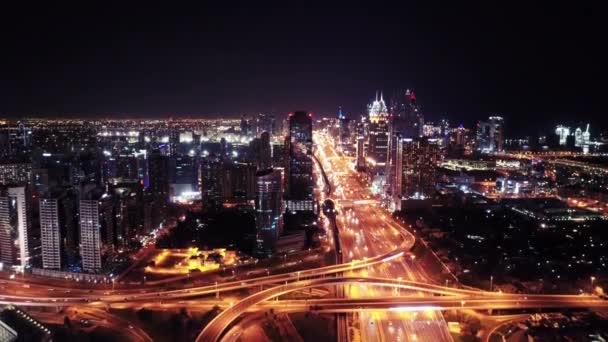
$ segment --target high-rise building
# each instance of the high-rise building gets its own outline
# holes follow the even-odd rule
[[[74,202],[75,198],[70,198],[66,192],[62,191],[58,193],[46,193],[40,200],[39,204],[42,253],[42,262],[43,268],[52,269],[60,269],[66,264],[68,251],[66,249],[72,249],[70,254],[74,254],[75,245],[72,239],[67,233],[71,233],[77,227],[73,227],[76,207]]]
[[[30,184],[32,181],[32,164],[28,162],[20,162],[16,161],[12,162],[9,160],[5,160],[0,163],[0,185],[23,184]]]
[[[113,203],[112,197],[99,189],[93,189],[83,195],[80,201],[80,252],[82,259],[82,267],[85,272],[98,272],[103,268],[105,259],[113,252],[114,246],[114,237],[115,231]]]
[[[348,154],[352,153],[353,147],[353,142],[350,128],[350,120],[346,116],[341,107],[339,107],[338,114],[338,118],[339,132],[338,132],[340,148],[344,153]]]
[[[5,264],[24,268],[31,264],[31,260],[34,255],[33,251],[36,245],[34,232],[32,230],[30,197],[25,186],[15,186],[2,189],[0,196],[0,262]]]
[[[267,132],[263,132],[260,137],[252,140],[249,145],[250,149],[251,159],[255,164],[258,170],[264,170],[268,169],[272,167],[272,152],[270,142],[270,134]]]
[[[311,157],[312,151],[312,114],[302,111],[289,114],[289,134],[287,141],[288,162],[286,166],[287,204],[287,210],[294,213],[299,212],[312,212],[314,209],[313,186],[313,162]]]
[[[376,94],[376,99],[368,107],[370,124],[368,138],[368,143],[367,160],[370,167],[380,170],[385,167],[387,161],[388,153],[388,110],[381,93],[379,99]]]
[[[193,192],[198,191],[198,171],[197,160],[195,157],[186,155],[176,155],[178,156],[171,157],[169,161],[170,167],[169,166],[170,189],[172,199],[186,197]]]
[[[266,132],[270,134],[271,135],[276,133],[275,122],[275,120],[274,115],[269,114],[259,113],[256,122],[257,133],[256,135],[260,136],[262,133]]]
[[[170,192],[169,181],[169,161],[168,157],[163,155],[157,149],[148,156],[148,183],[147,190],[160,200],[166,202],[168,201]]]
[[[570,134],[570,128],[562,125],[558,125],[556,128],[555,133],[558,136],[559,140],[559,145],[562,146],[566,146],[568,137]]]
[[[282,178],[282,174],[280,170],[269,169],[256,172],[256,197],[255,201],[256,221],[258,248],[259,253],[263,255],[269,255],[274,252],[276,241],[281,233],[283,224],[282,219],[283,208],[282,205],[282,198],[283,194],[282,187],[283,182]]]
[[[505,139],[504,132],[504,119],[499,116],[490,116],[488,121],[479,121],[477,127],[477,133],[476,150],[482,153],[491,153],[504,151],[504,143]]]
[[[435,168],[439,165],[441,158],[439,142],[435,139],[429,139],[425,137],[412,139],[408,138],[403,138],[399,140],[397,145],[396,174],[396,189],[394,195],[394,205],[396,210],[401,210],[403,200],[418,199],[425,199],[432,195],[435,191]]]
[[[289,114],[289,137],[292,148],[298,148],[303,150],[308,155],[312,154],[312,113],[308,113],[304,111],[298,111]]]
[[[222,205],[224,194],[223,186],[224,182],[223,183],[224,162],[221,158],[215,155],[211,155],[202,159],[199,168],[199,180],[201,191],[201,196],[204,204],[212,206]]]
[[[386,172],[386,184],[385,188],[390,195],[394,194],[395,188],[396,152],[399,139],[404,138],[416,138],[422,136],[423,130],[424,118],[416,101],[416,94],[408,88],[405,93],[401,93],[391,101],[389,124],[389,142]]]
[[[356,170],[364,170],[366,165],[365,160],[364,137],[359,137],[357,138],[356,149]]]

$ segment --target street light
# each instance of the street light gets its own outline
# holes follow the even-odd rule
[[[490,291],[493,291],[493,275],[491,275],[490,278]]]
[[[591,290],[593,293],[593,289],[595,278],[596,280],[595,276],[591,276],[590,278],[591,286]]]

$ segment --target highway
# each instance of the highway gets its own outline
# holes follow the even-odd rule
[[[340,210],[338,223],[345,261],[381,255],[401,244],[406,243],[408,251],[413,245],[416,238],[392,218],[389,212],[381,207],[370,191],[370,186],[364,175],[355,171],[352,158],[346,157],[337,152],[332,138],[318,133],[315,138],[321,160],[325,162],[324,167],[334,185],[334,199]],[[407,331],[413,329],[416,336],[430,336],[436,341],[450,341],[451,337],[441,314],[437,313],[432,325],[410,325],[404,320],[402,315],[388,312],[377,312],[359,314],[361,340],[394,340],[391,331]],[[404,258],[398,262],[384,264],[364,269],[355,270],[345,274],[351,276],[368,276],[429,282],[430,279],[419,263]],[[347,295],[353,297],[371,297],[396,294],[385,290],[356,285],[347,287]]]
[[[436,285],[393,279],[362,277],[347,277],[337,278],[329,277],[298,281],[278,286],[258,292],[239,301],[222,312],[211,321],[198,336],[197,341],[218,341],[229,326],[242,314],[251,310],[257,305],[288,293],[312,287],[354,284],[369,286],[387,287],[444,296],[396,296],[368,298],[341,298],[280,301],[267,302],[272,308],[299,311],[309,310],[330,313],[356,312],[366,314],[370,311],[374,314],[381,313],[398,315],[403,318],[403,313],[425,312],[424,321],[434,321],[441,310],[454,310],[473,309],[477,310],[502,309],[553,308],[608,308],[608,301],[589,295],[528,295],[458,289]],[[418,331],[413,330],[413,334],[433,337],[432,332],[423,329]],[[425,324],[437,328],[435,324]],[[387,325],[395,330],[394,325]]]

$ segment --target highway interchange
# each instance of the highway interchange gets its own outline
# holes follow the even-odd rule
[[[107,288],[82,289],[26,283],[23,278],[0,280],[0,304],[9,304],[27,307],[67,307],[88,310],[98,315],[109,315],[103,308],[122,308],[175,309],[186,306],[192,310],[207,310],[216,305],[225,309],[200,332],[197,341],[218,341],[234,326],[233,322],[245,312],[261,312],[271,309],[288,312],[309,311],[348,314],[342,328],[356,333],[355,339],[366,341],[452,341],[442,312],[446,310],[477,310],[543,308],[608,308],[608,302],[591,295],[518,295],[436,285],[436,281],[428,275],[422,262],[415,260],[410,250],[416,241],[414,236],[397,222],[374,199],[365,180],[353,170],[351,159],[339,154],[329,137],[316,134],[317,154],[332,186],[332,198],[336,204],[338,236],[330,235],[330,239],[339,239],[342,253],[341,263],[293,272],[269,275],[220,283],[169,290],[158,287],[142,287],[114,290]],[[309,288],[335,288],[340,287],[343,295],[335,298],[312,298],[304,300],[270,300],[286,294]],[[146,333],[129,324],[133,340],[150,340]],[[230,297],[230,293],[245,290],[254,293],[243,298]],[[347,340],[354,337],[342,332],[340,339]],[[108,323],[116,319],[109,316],[104,318]],[[124,321],[116,322],[117,326],[125,325]],[[230,339],[235,341],[235,335],[230,333]],[[321,191],[320,196],[323,201],[325,194]],[[222,299],[217,298],[222,293]]]

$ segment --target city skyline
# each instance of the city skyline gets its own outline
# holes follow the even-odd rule
[[[416,4],[412,3],[276,3],[165,5],[75,5],[51,4],[5,7],[0,17],[0,325],[0,341],[268,342],[273,341],[403,342],[608,340],[608,118],[605,114],[603,78],[606,71],[602,12],[590,5],[487,3]]]

